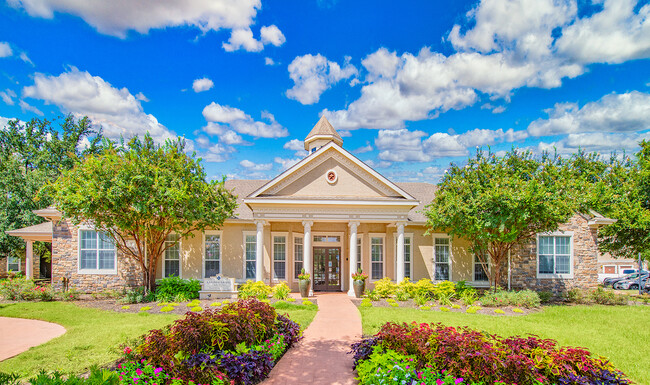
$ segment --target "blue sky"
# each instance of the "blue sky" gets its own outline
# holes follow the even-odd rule
[[[478,147],[490,146],[493,151],[504,151],[514,146],[538,152],[549,150],[569,154],[580,148],[605,154],[615,151],[635,152],[638,141],[650,138],[650,5],[647,0],[498,0],[464,1],[222,0],[151,0],[106,2],[81,0],[6,0],[0,7],[0,127],[8,119],[54,118],[63,114],[87,115],[112,138],[136,136],[148,131],[159,141],[179,135],[204,159],[210,177],[271,178],[304,156],[301,142],[323,113],[344,137],[344,147],[394,181],[437,182],[450,162],[462,162]]]

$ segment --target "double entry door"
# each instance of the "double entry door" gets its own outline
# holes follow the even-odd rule
[[[313,247],[313,290],[318,291],[341,291],[341,247]]]

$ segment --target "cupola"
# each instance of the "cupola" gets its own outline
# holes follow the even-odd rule
[[[324,115],[323,115],[316,124],[304,140],[304,147],[310,154],[315,151],[331,142],[333,142],[342,147],[343,140]]]

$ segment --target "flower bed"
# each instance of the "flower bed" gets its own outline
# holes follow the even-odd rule
[[[256,383],[265,378],[285,351],[301,338],[300,326],[283,315],[278,315],[273,307],[257,300],[251,299],[234,302],[216,310],[209,309],[199,313],[189,312],[183,318],[176,321],[166,330],[152,330],[144,338],[142,343],[133,349],[129,347],[124,348],[125,357],[117,368],[123,381],[137,377],[139,385],[145,383],[170,384],[175,379],[179,379],[185,383],[193,382],[197,384],[226,384],[247,385]]]
[[[360,384],[384,384],[395,383],[424,385],[461,384],[515,384],[519,385],[548,384],[600,384],[604,385],[627,384],[632,383],[605,358],[595,356],[585,349],[569,347],[559,347],[555,341],[534,336],[505,338],[466,328],[447,327],[441,324],[406,324],[386,323],[377,334],[352,345],[352,353]]]

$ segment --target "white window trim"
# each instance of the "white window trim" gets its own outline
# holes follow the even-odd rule
[[[312,232],[311,235],[312,236],[311,243],[312,248],[316,246],[319,247],[341,247],[341,254],[345,253],[343,249],[344,243],[344,232]],[[316,242],[312,239],[316,236],[339,236],[339,242]]]
[[[183,276],[182,272],[183,268],[182,257],[182,250],[183,240],[179,235],[179,240],[178,244],[179,250],[179,273],[178,278],[182,278]],[[166,248],[164,252],[163,250],[163,264],[162,273],[161,275],[163,279],[168,277],[165,276],[165,264],[167,263],[167,259],[165,258]],[[175,233],[171,233],[168,235],[175,235]]]
[[[202,237],[202,271],[201,280],[208,278],[205,277],[206,271],[205,267],[206,263],[206,235],[219,235],[219,268],[217,274],[220,275],[222,274],[223,266],[222,250],[223,242],[223,236],[222,231],[216,230],[204,230]]]
[[[564,232],[560,231],[555,232],[539,233],[536,237],[536,277],[539,279],[570,279],[574,278],[574,233],[569,231]],[[540,236],[562,236],[570,238],[569,245],[569,261],[570,273],[566,274],[539,274],[539,246]],[[554,269],[555,267],[555,259],[554,261]]]
[[[22,266],[22,260],[20,257],[8,256],[7,257],[7,263],[6,268],[7,272],[13,272],[17,273],[23,271],[21,270]],[[18,269],[16,270],[10,270],[9,267],[10,261],[9,263],[9,258],[16,258],[18,261]]]
[[[363,234],[358,233],[357,236],[357,242],[360,242],[360,249],[357,255],[357,264],[359,265],[362,270],[362,272],[366,272],[367,273],[364,268],[363,259],[364,244],[363,240],[364,238]],[[357,244],[353,246],[356,248]],[[357,272],[355,271],[350,274]]]
[[[492,271],[491,267],[492,267],[489,256],[487,256],[487,258],[486,262],[488,266],[488,270],[487,274],[488,276],[488,280],[486,281],[476,281],[475,279],[476,267],[477,264],[474,253],[471,254],[472,258],[472,278],[471,282],[472,286],[477,287],[489,287],[490,285],[490,279]]]
[[[288,266],[289,254],[288,256],[289,244],[289,237],[288,232],[271,232],[271,254],[272,266],[270,267],[271,271],[271,278],[273,282],[278,283],[283,281],[287,282],[288,280],[287,276],[289,272]],[[285,267],[285,278],[281,279],[275,278],[275,249],[274,244],[275,246],[274,237],[277,236],[285,236],[285,261],[284,259]]]
[[[369,233],[368,236],[369,247],[368,245],[369,254],[368,252],[369,258],[369,278],[370,282],[375,282],[386,277],[386,233]],[[372,238],[382,238],[382,277],[379,279],[372,279],[372,263],[373,265],[372,256]],[[363,243],[362,246],[363,249]]]
[[[256,279],[255,277],[251,278],[247,278],[246,275],[246,240],[247,236],[252,236],[257,237],[257,232],[255,231],[243,231],[243,244],[242,242],[243,259],[242,257],[243,262],[242,279],[244,282],[250,279],[254,280]]]
[[[414,242],[413,233],[405,233],[404,235],[405,241],[408,237],[411,241],[411,254],[410,256],[411,260],[409,264],[410,268],[409,269],[409,279],[413,282],[413,265],[414,255],[413,257],[414,251]],[[394,246],[394,271],[397,272],[397,240],[398,234],[393,234]],[[406,268],[405,270],[405,277],[406,275]]]
[[[305,244],[304,239],[304,234],[302,233],[292,233],[292,242],[291,247],[292,245],[291,254],[292,257],[291,262],[291,282],[296,282],[300,281],[296,278],[295,279],[296,272],[295,265],[296,261],[295,256],[295,251],[296,241],[295,243],[296,238],[302,238],[303,242],[302,244],[303,248],[303,255],[300,257],[304,259],[304,248]],[[303,267],[304,269],[304,260],[302,260]]]
[[[83,231],[93,231],[98,232],[96,229],[90,226],[80,226],[77,230],[77,274],[86,274],[109,275],[117,275],[118,260],[117,255],[117,247],[118,246],[114,245],[114,255],[115,261],[113,269],[81,269],[81,244],[82,240],[81,233]]]
[[[445,238],[449,240],[449,262],[448,260],[449,268],[449,281],[453,281],[453,243],[451,238],[448,234],[444,233],[433,233],[432,236],[433,247],[432,254],[432,262],[433,268],[431,281],[436,282],[435,277],[436,268],[435,241],[436,238]]]

